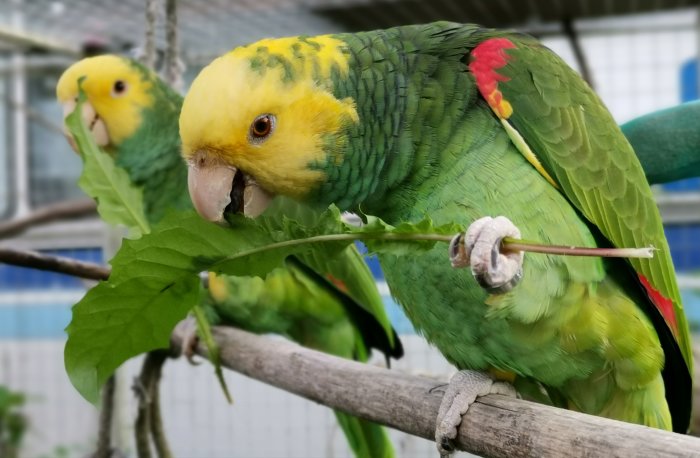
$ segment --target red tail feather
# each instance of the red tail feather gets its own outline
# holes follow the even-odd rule
[[[647,278],[640,274],[639,273],[639,278],[651,300],[663,316],[676,338],[678,338],[678,325],[673,303],[670,299],[664,296],[656,289],[651,285]]]

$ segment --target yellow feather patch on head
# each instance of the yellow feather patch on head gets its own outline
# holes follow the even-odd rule
[[[255,43],[232,50],[229,55],[236,58],[249,60],[253,63],[258,58],[264,66],[269,61],[269,57],[273,56],[283,59],[291,68],[296,75],[303,77],[314,77],[318,82],[328,81],[334,68],[344,77],[348,72],[348,62],[344,53],[345,43],[329,35],[313,37],[291,37],[261,40]]]
[[[359,121],[354,102],[350,99],[338,99],[330,92],[331,76],[334,70],[340,75],[347,73],[348,64],[341,41],[329,37],[268,39],[235,50],[215,60],[200,73],[193,83],[183,105],[180,120],[180,131],[183,144],[183,156],[188,160],[199,150],[206,150],[222,161],[254,176],[258,183],[270,192],[301,198],[314,184],[323,180],[323,173],[312,165],[326,163],[328,150],[336,151],[341,150],[343,139],[335,134],[347,124]],[[259,116],[267,114],[275,117],[275,129],[264,141],[252,142],[249,135],[252,122]]]
[[[128,59],[112,55],[103,55],[84,59],[70,66],[60,77],[56,90],[57,99],[61,103],[75,99],[78,94],[78,80],[83,77],[82,88],[92,106],[105,123],[108,131],[111,143],[118,144],[133,134],[138,128],[141,122],[141,109],[152,106],[154,102],[153,97],[149,92],[153,84],[151,79],[156,77],[151,74],[145,74],[133,65]],[[122,94],[114,94],[114,83],[119,80],[126,84],[126,91]]]

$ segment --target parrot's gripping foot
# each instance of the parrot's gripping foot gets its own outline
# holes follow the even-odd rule
[[[477,371],[464,370],[456,373],[451,379],[446,389],[438,412],[435,435],[437,447],[441,457],[448,457],[454,450],[453,442],[456,438],[463,416],[478,397],[490,394],[499,394],[516,397],[517,393],[512,385],[506,382],[495,381],[488,374]]]
[[[189,316],[177,324],[173,332],[173,333],[182,335],[182,341],[180,345],[175,345],[177,355],[184,355],[190,364],[196,365],[200,363],[194,360],[195,351],[199,340],[197,333],[197,323],[194,317]]]
[[[475,221],[470,225],[465,234],[459,234],[450,242],[450,259],[453,267],[457,268],[469,266],[477,282],[488,292],[492,294],[501,294],[509,291],[517,285],[522,277],[523,253],[519,251],[509,251],[505,253],[501,251],[501,242],[506,236],[518,239],[522,236],[519,230],[507,217],[499,216],[495,218],[485,216]]]

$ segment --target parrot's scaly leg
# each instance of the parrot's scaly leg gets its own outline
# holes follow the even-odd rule
[[[437,447],[441,457],[449,456],[454,449],[452,442],[457,436],[458,429],[463,416],[478,397],[490,394],[500,394],[514,397],[518,394],[510,383],[493,380],[488,374],[477,371],[463,370],[454,374],[447,387],[440,406],[437,418],[435,435]]]
[[[195,317],[189,316],[177,324],[174,330],[174,333],[182,334],[182,341],[179,346],[175,346],[178,353],[185,356],[190,364],[196,365],[200,364],[194,360],[195,350],[199,340],[197,333],[197,323]]]
[[[467,230],[465,236],[459,235],[450,244],[450,257],[453,267],[463,267],[470,266],[473,274],[479,285],[492,294],[500,294],[509,291],[516,286],[522,277],[523,252],[517,251],[501,252],[501,241],[506,237],[519,239],[521,235],[519,230],[507,217],[499,216],[495,218],[485,216],[473,222]]]

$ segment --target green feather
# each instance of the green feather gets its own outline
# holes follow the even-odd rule
[[[146,211],[150,224],[159,221],[169,209],[183,210],[192,208],[186,184],[187,170],[179,154],[180,146],[179,133],[177,128],[179,115],[182,103],[182,97],[166,85],[156,76],[138,63],[131,61],[132,67],[141,73],[143,81],[151,83],[150,91],[154,101],[153,105],[142,111],[142,122],[133,135],[125,140],[115,148],[115,162],[121,167],[127,170],[133,182],[143,188]]]
[[[600,100],[577,74],[552,52],[532,40],[511,37],[517,47],[505,51],[510,58],[507,65],[497,71],[508,79],[499,85],[504,97],[513,107],[513,113],[509,119],[526,140],[546,169],[561,186],[563,192],[572,203],[614,246],[623,247],[655,246],[658,250],[653,259],[630,259],[629,262],[637,273],[646,277],[654,288],[672,301],[678,329],[674,334],[678,344],[666,349],[667,363],[672,361],[671,353],[679,347],[688,368],[666,368],[679,372],[692,372],[692,352],[688,327],[683,310],[669,248],[664,235],[662,222],[642,168],[631,147]],[[686,410],[686,399],[673,402],[675,410]],[[669,331],[656,327],[660,334]],[[675,429],[684,430],[687,424]]]

